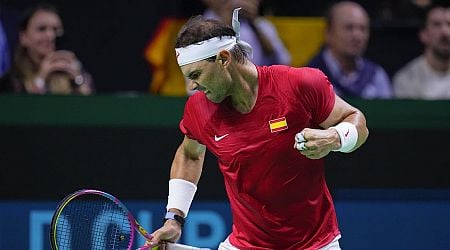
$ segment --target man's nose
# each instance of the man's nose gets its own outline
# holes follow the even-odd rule
[[[199,86],[200,85],[196,82],[192,80],[189,80],[189,81],[188,85],[190,90],[194,90],[198,88]]]

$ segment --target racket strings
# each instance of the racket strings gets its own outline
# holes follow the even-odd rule
[[[111,200],[105,197],[97,195],[91,195],[85,194],[70,200],[63,208],[60,215],[57,220],[56,229],[56,240],[59,250],[82,250],[87,249],[91,250],[104,249],[109,249],[113,250],[120,249],[128,249],[131,245],[131,233],[133,229],[129,221],[126,213],[115,203]]]

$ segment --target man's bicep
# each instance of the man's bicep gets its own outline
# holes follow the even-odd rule
[[[341,122],[351,115],[353,113],[358,112],[358,110],[346,102],[341,98],[337,95],[335,95],[335,103],[333,108],[329,116],[319,125],[323,128],[328,128],[337,124]]]
[[[186,136],[185,136],[181,146],[182,153],[188,158],[194,160],[201,158],[204,156],[206,151],[206,147],[202,144],[197,141],[198,140],[191,139]]]
[[[171,179],[183,179],[191,182],[197,184],[199,180],[201,173],[205,154],[206,150],[205,146],[199,143],[195,140],[189,138],[185,136],[184,140],[179,147],[175,155],[172,165],[170,175]]]

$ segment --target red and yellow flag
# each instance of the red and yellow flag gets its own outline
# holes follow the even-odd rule
[[[273,133],[288,129],[287,121],[285,117],[281,117],[281,118],[274,119],[269,121],[269,125],[271,132],[272,133]]]

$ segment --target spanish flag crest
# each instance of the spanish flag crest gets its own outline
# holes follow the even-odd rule
[[[287,121],[285,117],[281,117],[281,118],[274,119],[269,121],[269,125],[271,132],[272,133],[273,133],[281,131],[288,129]]]

